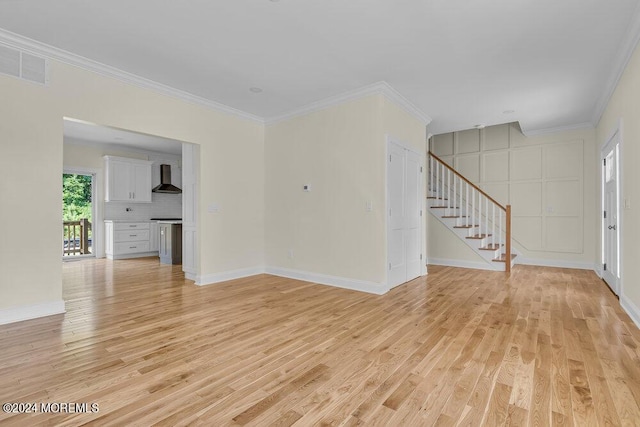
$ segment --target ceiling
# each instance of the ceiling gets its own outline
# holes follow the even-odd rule
[[[114,149],[152,151],[150,152],[163,153],[182,156],[182,142],[157,136],[144,134],[131,131],[102,126],[71,119],[65,119],[63,124],[65,141],[71,140],[76,143],[99,146],[108,146]]]
[[[406,0],[401,2],[390,0],[193,0],[173,1],[0,0],[0,28],[17,34],[270,121],[315,102],[379,82],[383,80],[433,120],[428,130],[438,133],[500,123],[519,121],[523,131],[532,133],[596,123],[613,85],[637,40],[639,0]],[[255,94],[250,88],[263,89]]]

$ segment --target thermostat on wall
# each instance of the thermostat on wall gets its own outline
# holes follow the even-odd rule
[[[303,186],[303,191],[308,192],[312,189],[311,188],[310,184],[306,184],[304,185]]]

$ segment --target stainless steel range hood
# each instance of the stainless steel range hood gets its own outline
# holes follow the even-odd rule
[[[183,190],[171,184],[171,165],[166,164],[162,164],[160,167],[160,176],[161,184],[153,188],[152,192],[160,193],[177,194],[181,194]]]

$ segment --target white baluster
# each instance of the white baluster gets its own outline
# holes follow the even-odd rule
[[[435,192],[436,202],[439,197],[439,191],[438,178],[439,166],[439,162],[435,162],[435,174],[434,178],[435,188],[436,194]]]
[[[499,241],[498,243],[500,250],[502,246],[502,209],[500,209],[499,212],[499,223],[498,221],[499,227],[499,232],[498,230],[499,237]]]
[[[455,209],[455,174],[454,174],[450,171],[449,170],[450,176],[450,178],[449,176],[451,186],[450,193],[451,193],[450,198],[450,209]],[[451,215],[451,214],[452,213],[448,214]]]
[[[485,229],[487,236],[489,233],[489,200],[490,199],[486,198],[485,215]]]
[[[469,187],[468,183],[465,183],[466,194],[465,198],[466,196],[465,202],[466,200],[465,207],[466,205],[465,214],[465,225],[469,227],[469,220],[470,212],[469,205],[470,207],[469,191]]]
[[[444,186],[447,181],[445,179],[445,175],[444,175],[447,168],[444,166],[444,162],[442,165],[442,199],[446,198],[445,197]]]
[[[431,194],[429,194],[433,197],[435,193],[434,188],[434,183],[435,185],[434,178],[434,161],[433,157],[430,157],[430,165],[431,167],[430,172],[431,186]]]
[[[451,197],[451,176],[452,174],[450,170],[448,168],[447,171],[447,205],[450,211],[452,202]]]
[[[472,203],[471,204],[471,209],[472,213],[471,220],[471,226],[472,228],[475,227],[475,190],[476,189],[472,188],[472,192],[471,199]]]
[[[463,187],[464,181],[463,179],[459,179],[460,183],[459,203],[459,216],[463,215],[462,214],[463,208],[462,210],[463,205],[462,200]]]
[[[494,203],[492,209],[492,246],[495,247],[495,211],[496,207]]]
[[[478,235],[482,235],[482,195],[479,191],[478,194]]]

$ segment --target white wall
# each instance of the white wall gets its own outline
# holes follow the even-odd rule
[[[63,117],[70,117],[102,125],[106,125],[193,143],[201,145],[200,204],[200,275],[264,265],[263,181],[264,173],[264,125],[180,100],[51,60],[51,83],[45,87],[0,75],[0,141],[2,152],[0,159],[0,194],[2,201],[0,220],[3,224],[12,224],[19,220],[25,227],[7,227],[0,242],[0,310],[59,303],[62,297],[59,227],[62,206],[60,179],[63,167]],[[215,214],[207,213],[206,208],[211,202],[219,203],[220,211]]]
[[[640,212],[639,208],[640,198],[640,172],[638,168],[640,161],[640,50],[636,48],[613,94],[597,127],[597,136],[598,154],[600,149],[607,141],[611,134],[618,126],[618,121],[622,119],[622,150],[621,154],[622,172],[622,198],[627,200],[631,207],[620,210],[620,217],[622,221],[621,238],[621,271],[622,289],[620,297],[621,304],[632,316],[640,327],[640,244]],[[599,216],[596,231],[600,248],[600,221]]]
[[[512,204],[512,229],[515,247],[521,253],[518,262],[594,269],[596,260],[596,234],[594,230],[597,218],[596,187],[597,170],[595,166],[596,150],[594,129],[575,130],[530,137],[523,136],[517,124],[504,124],[479,130],[475,129],[433,136],[432,151],[503,205]],[[457,251],[455,247],[440,241],[446,236],[438,234],[439,239],[429,239],[429,257],[447,259],[473,260],[479,256],[466,251]]]
[[[372,96],[278,123],[266,128],[266,178],[265,182],[266,228],[266,263],[271,266],[377,283],[385,282],[384,221],[382,210],[384,202],[384,174],[381,166],[384,158],[384,148],[379,124],[380,96]],[[365,212],[365,202],[370,200],[375,208],[373,212]],[[302,191],[305,184],[311,185],[311,192]]]
[[[373,95],[274,124],[266,128],[266,188],[265,192],[266,218],[266,262],[269,267],[357,281],[370,291],[379,292],[386,281],[385,167],[386,133],[404,141],[423,154],[425,150],[425,126],[381,95]],[[366,202],[372,202],[373,212],[366,212]],[[305,184],[311,185],[311,192],[302,191]]]

